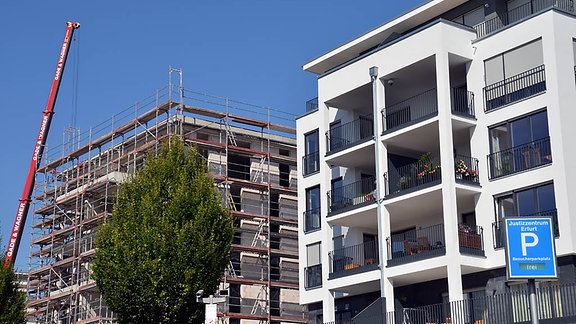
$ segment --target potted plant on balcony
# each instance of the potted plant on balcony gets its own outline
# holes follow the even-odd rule
[[[476,170],[472,169],[467,166],[463,160],[456,161],[455,168],[456,179],[461,179],[465,178],[473,180],[477,177],[477,173]]]
[[[431,152],[426,152],[419,157],[418,163],[418,167],[419,171],[417,175],[421,183],[426,183],[431,181],[435,179],[437,175],[435,175],[436,172],[440,172],[441,167],[438,165],[434,166],[432,161]]]

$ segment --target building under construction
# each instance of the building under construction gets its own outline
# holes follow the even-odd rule
[[[298,304],[297,185],[295,128],[293,116],[271,109],[189,91],[182,87],[180,71],[170,70],[180,76],[180,85],[171,84],[86,132],[70,129],[66,130],[61,146],[46,148],[45,159],[37,175],[32,226],[28,288],[30,314],[37,323],[114,323],[114,313],[108,308],[91,276],[91,262],[95,254],[94,243],[97,227],[111,217],[117,191],[124,181],[142,165],[148,153],[157,150],[163,140],[172,135],[180,136],[188,144],[195,144],[205,160],[226,205],[234,215],[235,235],[230,254],[230,265],[223,271],[221,289],[229,295],[227,304],[219,305],[219,317],[226,323],[307,323],[306,310]]]

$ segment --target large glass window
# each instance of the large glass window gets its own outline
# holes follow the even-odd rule
[[[491,154],[489,156],[491,178],[494,178],[522,171],[550,163],[552,160],[548,126],[547,111],[541,111],[536,113],[489,128]]]
[[[484,88],[485,104],[485,110],[489,111],[543,92],[546,90],[546,79],[543,61],[542,45],[542,41],[539,39],[504,53],[491,58],[485,61],[485,81],[487,86]]]
[[[553,182],[535,187],[515,191],[511,193],[500,196],[496,198],[497,209],[498,211],[497,220],[499,221],[505,217],[524,216],[549,216],[553,218],[555,225],[555,235],[558,235],[557,216]]]
[[[319,134],[318,130],[315,130],[306,134],[305,135],[305,154],[303,158],[303,174],[306,175],[319,171]]]
[[[321,228],[320,221],[320,187],[316,186],[311,188],[306,189],[306,197],[305,226],[305,232],[307,232]]]
[[[491,58],[485,61],[485,71],[486,83],[487,85],[495,83],[529,70],[537,67],[543,64],[542,40],[537,40]]]

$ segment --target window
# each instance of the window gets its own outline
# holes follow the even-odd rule
[[[315,230],[320,229],[320,187],[316,186],[311,188],[306,189],[306,194],[305,198],[306,200],[305,223],[305,232],[309,232]]]
[[[498,82],[537,67],[543,64],[542,43],[541,39],[537,40],[521,46],[499,55],[485,61],[485,76],[487,85]]]
[[[489,155],[490,171],[491,178],[494,178],[515,173],[551,163],[552,159],[547,118],[547,113],[545,110],[489,128],[491,154]]]
[[[319,171],[319,133],[317,129],[312,132],[305,134],[305,154],[303,158],[303,174],[306,175]]]
[[[347,144],[345,139],[343,138],[341,121],[339,120],[338,120],[331,123],[330,126],[329,134],[328,138],[329,146],[329,151],[335,150],[344,146]]]
[[[329,212],[343,208],[347,206],[347,200],[344,196],[343,181],[341,177],[331,180],[331,191],[329,196],[330,200],[329,202],[330,206]]]
[[[512,216],[527,216],[544,215],[554,213],[556,209],[555,205],[554,190],[553,183],[547,184],[527,189],[517,191],[497,197],[498,217],[500,219]]]
[[[545,73],[543,62],[542,45],[542,41],[539,39],[489,59],[484,62],[485,68],[485,81],[487,86],[484,88],[486,104],[484,109],[487,111],[524,99],[542,92],[546,90]]]
[[[530,188],[519,190],[496,197],[497,219],[498,224],[504,217],[529,216],[548,216],[552,218],[554,226],[554,233],[557,238],[559,235],[559,231],[557,219],[557,213],[555,203],[555,196],[553,183],[549,183]],[[503,240],[496,246],[503,244]],[[496,227],[501,231],[501,226]],[[503,235],[503,231],[499,234]]]
[[[322,276],[321,253],[321,243],[320,242],[307,245],[306,249],[307,255],[307,266],[305,269],[305,288],[311,288],[320,287],[322,284]]]

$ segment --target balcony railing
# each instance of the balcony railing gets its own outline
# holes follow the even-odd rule
[[[320,162],[319,157],[319,152],[317,151],[303,156],[302,158],[303,166],[303,175],[305,176],[319,171]]]
[[[312,288],[321,287],[322,285],[322,266],[323,265],[319,264],[318,265],[310,266],[305,268],[305,288],[308,289]]]
[[[394,234],[387,238],[388,252],[388,266],[392,266],[420,260],[442,255],[446,252],[445,246],[444,227],[442,223],[428,227],[419,228],[399,234]]]
[[[418,161],[409,164],[398,168],[390,167],[389,171],[386,175],[387,187],[388,189],[386,195],[402,193],[403,192],[410,192],[425,187],[436,184],[441,182],[441,173],[440,166],[437,159],[433,158],[430,163],[425,163]]]
[[[386,107],[382,111],[383,124],[385,128],[385,132],[404,127],[409,125],[432,117],[437,115],[438,109],[436,88],[434,88],[403,101]]]
[[[328,149],[328,154],[336,150],[340,150],[352,146],[369,138],[373,138],[374,133],[373,130],[373,120],[371,116],[366,117],[361,117],[353,121],[331,128],[326,134]]]
[[[478,159],[463,155],[455,154],[454,164],[455,166],[455,173],[456,181],[458,182],[475,184],[479,184],[479,176]]]
[[[304,229],[305,233],[320,229],[321,225],[320,224],[320,208],[316,208],[304,212],[305,225]]]
[[[450,323],[490,324],[495,323],[530,323],[530,312],[528,298],[528,290],[526,286],[521,289],[516,289],[492,295],[480,294],[472,298],[411,308],[400,308],[387,313],[387,323],[427,323],[431,324]],[[564,283],[556,285],[541,285],[536,290],[536,297],[540,305],[537,311],[539,320],[544,323],[576,323],[576,283]],[[367,323],[364,321],[353,321],[347,322],[352,324]],[[369,323],[378,323],[373,321]]]
[[[512,23],[523,19],[537,12],[543,11],[550,8],[558,8],[570,12],[574,12],[573,0],[532,0],[532,1],[497,16],[473,27],[475,29],[478,38],[482,37],[497,31]]]
[[[545,68],[543,64],[539,66],[490,85],[489,85],[484,88],[485,100],[485,111],[490,111],[503,106],[529,97],[544,92],[546,89],[546,85]]]
[[[517,146],[488,155],[488,161],[490,169],[490,178],[493,179],[527,170],[552,163],[552,156],[550,144],[550,138],[546,137],[523,145]]]
[[[484,251],[483,238],[483,228],[480,226],[471,226],[464,224],[460,224],[458,229],[459,247],[461,253],[464,254],[483,256],[485,255]]]
[[[492,223],[493,236],[493,240],[494,248],[500,248],[504,247],[505,243],[505,228],[504,230],[505,224],[502,220]],[[542,216],[551,217],[552,221],[554,237],[559,238],[559,227],[558,222],[557,209],[552,209],[550,210],[544,211],[537,213],[533,215],[521,215],[527,217],[538,216]]]
[[[350,184],[328,191],[328,197],[329,207],[328,212],[329,214],[334,212],[350,208],[357,205],[375,202],[375,177],[368,177]]]
[[[454,114],[469,117],[475,117],[474,98],[474,93],[470,91],[467,91],[466,87],[460,87],[458,88],[453,88],[451,92],[452,98],[451,97],[452,103],[452,111]]]
[[[318,109],[318,97],[311,99],[306,102],[306,112],[308,112],[313,111]]]
[[[329,273],[329,279],[366,271],[374,270],[378,268],[379,260],[378,242],[374,240],[360,244],[339,249],[329,252],[330,266]]]

